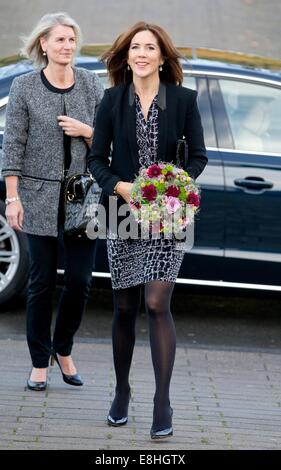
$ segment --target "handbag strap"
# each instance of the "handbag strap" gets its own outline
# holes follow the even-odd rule
[[[187,167],[188,159],[188,145],[186,139],[182,138],[184,139],[178,139],[177,143],[176,152],[176,164],[180,167],[184,169]]]

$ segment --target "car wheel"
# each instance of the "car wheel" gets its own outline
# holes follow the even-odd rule
[[[10,228],[5,217],[5,204],[0,200],[0,304],[8,301],[22,295],[25,290],[27,284],[29,269],[29,260],[27,238],[25,234],[20,232],[17,232]]]

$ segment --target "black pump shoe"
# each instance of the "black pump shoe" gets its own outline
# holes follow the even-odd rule
[[[126,425],[128,421],[128,411],[129,401],[131,397],[131,395],[130,388],[127,393],[127,400],[128,398],[127,407],[127,411],[123,411],[124,415],[126,412],[127,416],[122,416],[118,417],[114,414],[117,413],[113,411],[113,413],[111,410],[113,406],[113,403],[112,406],[107,417],[107,423],[109,426],[113,426],[117,427]],[[115,389],[116,394],[114,400],[115,401],[120,394]]]
[[[64,374],[56,353],[53,353],[52,356],[51,360],[51,364],[52,366],[54,365],[54,361],[57,363],[60,369],[64,382],[70,385],[77,386],[82,386],[83,384],[83,382],[81,376],[78,374],[70,375]]]
[[[160,439],[167,438],[173,435],[173,428],[171,427],[164,429],[156,431],[156,430],[151,429],[150,433],[151,439]]]
[[[47,378],[46,381],[32,381],[29,376],[29,378],[27,380],[27,387],[29,390],[36,391],[42,391],[46,390],[47,386]],[[31,373],[30,374],[31,376]]]
[[[173,436],[173,427],[172,426],[162,429],[155,429],[152,427],[150,431],[150,435],[151,439],[162,439],[167,438],[171,436]],[[173,415],[173,410],[170,406],[170,410],[171,420]]]
[[[114,418],[109,414],[107,417],[107,424],[110,426],[118,427],[121,426],[126,425],[128,421],[128,417]]]

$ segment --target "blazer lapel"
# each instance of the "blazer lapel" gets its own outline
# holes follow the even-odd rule
[[[158,161],[166,161],[166,150],[168,125],[167,118],[167,114],[166,110],[159,109],[158,118],[158,141],[157,156]]]
[[[166,161],[166,151],[167,139],[168,123],[166,107],[166,94],[167,90],[166,85],[161,81],[160,84],[157,102],[158,108],[158,147],[157,151],[158,161]]]
[[[136,116],[135,103],[134,88],[132,82],[129,87],[129,93],[126,102],[127,126],[127,132],[129,144],[130,152],[131,160],[132,158],[133,167],[135,175],[137,175],[139,170],[138,152],[136,136]]]

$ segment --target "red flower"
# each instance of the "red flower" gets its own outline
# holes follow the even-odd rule
[[[141,189],[142,193],[142,196],[149,202],[151,202],[155,200],[157,196],[157,191],[154,185],[152,184],[146,186]]]
[[[168,171],[165,176],[165,180],[168,181],[171,179],[173,179],[175,175],[170,171]]]
[[[193,206],[198,207],[200,203],[200,199],[198,195],[195,193],[191,192],[190,194],[189,192],[187,199],[187,203],[190,204],[195,205]]]
[[[178,197],[180,193],[180,188],[179,188],[176,186],[170,185],[172,186],[169,186],[166,192],[167,197]]]
[[[161,173],[161,168],[156,164],[154,164],[150,166],[147,171],[147,175],[151,178],[158,177]]]

